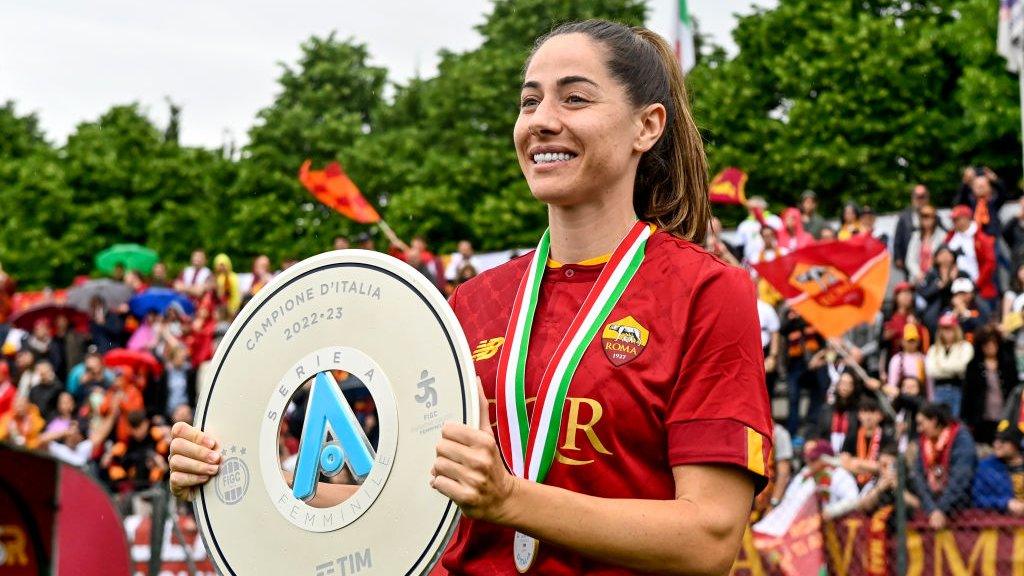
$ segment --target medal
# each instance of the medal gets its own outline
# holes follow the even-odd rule
[[[535,482],[543,483],[554,460],[565,400],[574,373],[584,354],[643,261],[646,242],[651,234],[650,225],[637,221],[619,244],[597,279],[545,368],[531,418],[527,418],[525,386],[525,370],[531,330],[550,250],[550,231],[545,232],[534,254],[529,268],[522,280],[514,302],[498,367],[496,381],[496,406],[499,447],[504,460],[514,474]],[[514,558],[517,569],[523,574],[531,567],[537,555],[539,543],[535,538],[516,532],[514,542]]]

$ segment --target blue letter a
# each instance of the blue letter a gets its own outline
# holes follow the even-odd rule
[[[329,476],[336,474],[347,464],[356,480],[360,482],[368,475],[372,468],[374,457],[370,443],[333,377],[323,372],[316,375],[310,391],[300,443],[292,493],[296,498],[306,501],[314,497],[320,470]],[[334,442],[324,444],[329,430],[333,434]]]

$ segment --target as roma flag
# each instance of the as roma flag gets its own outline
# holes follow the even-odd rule
[[[332,162],[323,170],[310,170],[311,161],[307,160],[301,167],[299,173],[299,180],[320,202],[348,218],[364,224],[376,223],[380,221],[380,217],[374,208],[368,203],[352,180],[346,174],[338,162]]]
[[[748,177],[747,174],[738,168],[730,167],[717,174],[712,181],[709,190],[709,198],[712,203],[725,204],[735,204],[742,205],[746,203],[745,190],[745,185]]]
[[[858,324],[873,321],[882,304],[889,276],[890,256],[884,244],[870,236],[862,235],[843,241],[817,243],[797,250],[773,261],[754,265],[759,275],[770,283],[802,317],[826,337],[839,336]]]

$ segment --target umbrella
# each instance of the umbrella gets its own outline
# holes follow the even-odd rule
[[[64,316],[74,328],[82,333],[88,331],[89,316],[77,308],[64,304],[45,303],[29,307],[14,314],[10,319],[10,323],[16,327],[30,332],[36,323],[41,320],[49,321],[52,325],[58,317]]]
[[[191,316],[194,311],[194,306],[188,298],[174,290],[165,288],[151,288],[131,298],[129,305],[132,314],[138,318],[142,318],[150,311],[162,314],[173,304],[177,304],[186,315]]]
[[[102,272],[111,273],[119,263],[127,270],[135,270],[148,275],[159,258],[155,251],[137,244],[116,244],[98,254],[95,259],[96,267]]]
[[[150,352],[128,350],[123,348],[119,348],[108,351],[103,357],[103,364],[109,367],[118,367],[127,366],[139,373],[151,373],[154,377],[158,377],[162,374],[163,368],[159,361]]]
[[[80,286],[69,289],[67,295],[67,304],[84,311],[91,312],[91,301],[96,297],[102,298],[108,308],[112,309],[128,302],[132,295],[132,289],[125,284],[108,279],[89,280]]]

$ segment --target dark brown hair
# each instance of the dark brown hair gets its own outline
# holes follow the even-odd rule
[[[673,51],[661,36],[643,27],[631,27],[618,23],[601,20],[587,20],[563,24],[537,40],[530,57],[549,38],[560,35],[578,33],[586,35],[605,49],[607,66],[612,76],[624,86],[633,106],[638,108],[659,102],[665,107],[667,115],[666,128],[656,144],[641,157],[634,185],[633,205],[637,215],[683,238],[699,244],[704,242],[711,213],[708,195],[708,168],[702,140],[692,115],[683,76]]]

